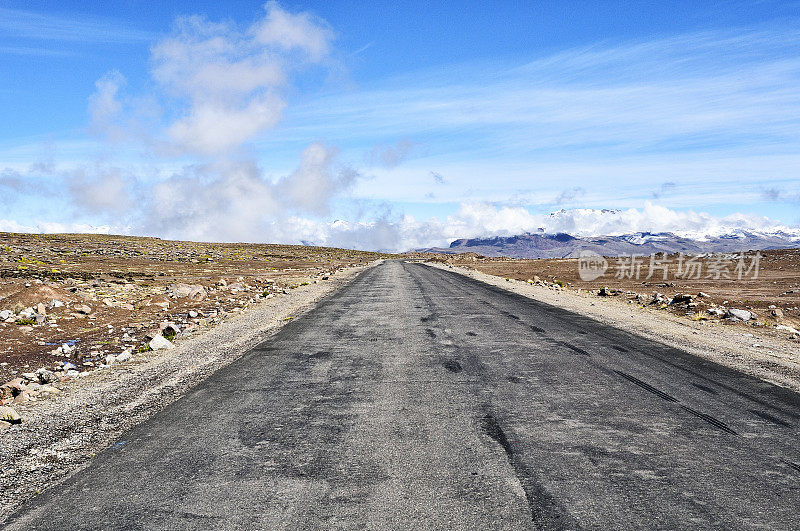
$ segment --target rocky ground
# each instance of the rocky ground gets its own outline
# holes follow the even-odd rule
[[[680,316],[693,321],[743,325],[755,330],[772,329],[787,338],[800,341],[800,249],[760,251],[757,277],[753,278],[752,271],[738,278],[735,255],[713,255],[702,258],[699,279],[695,274],[679,276],[677,255],[668,255],[664,261],[666,269],[658,268],[650,275],[650,257],[644,257],[638,265],[638,274],[630,274],[630,260],[625,258],[626,274],[618,278],[617,258],[606,257],[609,267],[604,275],[588,282],[580,279],[577,259],[528,259],[488,258],[470,253],[452,256],[437,255],[424,257],[437,262],[471,269],[505,279],[521,281],[554,289],[590,294],[599,298],[612,298],[622,300],[627,304]],[[748,269],[752,264],[753,252],[744,253],[744,264]],[[685,261],[683,269],[685,274],[687,267]]]
[[[379,258],[379,254],[339,249],[280,245],[220,244],[168,241],[152,238],[93,235],[37,235],[0,233],[0,382],[7,382],[0,386],[0,431],[19,421],[19,407],[60,394],[62,384],[158,350],[172,349],[174,340],[185,338],[214,326],[256,304],[289,294],[299,287],[327,281],[335,272]]]

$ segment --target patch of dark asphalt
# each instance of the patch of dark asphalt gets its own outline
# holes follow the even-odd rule
[[[442,364],[447,370],[454,373],[460,373],[463,369],[459,361],[449,358],[443,361]]]

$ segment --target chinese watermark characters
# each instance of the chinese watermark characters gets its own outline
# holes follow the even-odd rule
[[[609,260],[593,251],[585,250],[578,254],[578,271],[580,279],[587,282],[603,277],[606,273],[619,280],[656,280],[665,281],[673,279],[692,280],[706,279],[711,280],[735,280],[740,281],[746,279],[754,280],[758,278],[761,255],[759,251],[749,255],[743,253],[723,254],[715,253],[692,255],[681,253],[674,255],[663,253],[655,253],[649,256],[635,255],[620,255]]]

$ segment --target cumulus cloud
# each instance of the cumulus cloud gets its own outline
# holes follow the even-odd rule
[[[313,61],[319,61],[328,55],[333,34],[325,21],[308,13],[292,14],[282,9],[277,2],[271,1],[264,5],[267,13],[265,18],[254,25],[251,30],[258,42],[265,45],[276,46],[288,51],[295,50],[301,50]]]
[[[349,190],[360,174],[338,161],[338,149],[319,142],[312,143],[302,151],[297,169],[276,180],[267,176],[245,143],[277,125],[288,102],[286,94],[292,91],[293,74],[306,70],[309,65],[324,63],[329,54],[333,34],[324,21],[308,13],[290,13],[274,2],[268,2],[263,16],[244,28],[228,22],[218,23],[196,15],[178,18],[173,33],[151,46],[151,71],[156,91],[138,99],[154,98],[164,110],[156,121],[140,131],[127,103],[137,98],[120,98],[125,78],[115,70],[99,79],[88,106],[92,130],[111,140],[126,139],[145,151],[158,169],[160,160],[180,156],[190,161],[155,178],[127,173],[101,162],[90,168],[82,167],[69,172],[67,188],[75,208],[82,213],[128,214],[134,231],[177,238],[216,240],[260,240],[286,236],[298,216],[318,217],[328,215],[332,198]]]
[[[335,195],[345,192],[352,186],[358,176],[356,171],[348,167],[333,168],[333,161],[339,151],[334,148],[327,148],[324,144],[315,143],[304,149],[300,166],[291,174],[281,180],[278,184],[276,190],[278,196],[287,201],[289,207],[301,212],[321,216],[329,214],[330,199]]]
[[[178,173],[154,185],[142,200],[147,207],[147,214],[141,221],[145,233],[164,235],[169,237],[210,240],[238,240],[261,241],[272,238],[291,238],[295,243],[310,235],[299,230],[291,237],[289,228],[297,224],[301,216],[319,217],[329,213],[331,199],[347,191],[357,177],[357,173],[337,160],[338,150],[316,143],[306,148],[301,155],[298,167],[291,173],[273,182],[266,178],[261,168],[251,159],[232,160],[226,159],[186,167]],[[305,224],[315,224],[312,219]]]
[[[307,13],[291,14],[274,2],[266,4],[266,15],[243,31],[229,23],[215,23],[198,16],[183,17],[178,20],[175,34],[152,46],[153,77],[165,94],[172,98],[171,104],[182,109],[167,127],[163,148],[165,152],[216,155],[229,152],[261,132],[277,125],[287,104],[282,93],[289,81],[291,71],[307,63],[319,63],[328,55],[332,34],[324,22]],[[297,57],[296,51],[302,52],[302,57]]]

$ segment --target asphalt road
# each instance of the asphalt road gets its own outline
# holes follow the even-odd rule
[[[535,529],[800,529],[800,396],[677,350],[521,296],[445,271],[416,264],[389,262],[368,270],[313,311],[289,323],[278,335],[218,372],[150,420],[134,428],[82,471],[27,504],[10,522],[10,529]]]

